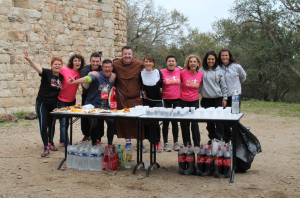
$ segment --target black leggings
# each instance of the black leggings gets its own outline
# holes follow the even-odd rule
[[[200,132],[198,124],[198,122],[180,122],[181,124],[182,135],[183,141],[185,146],[188,146],[188,143],[191,144],[190,131],[190,124],[191,126],[192,136],[194,144],[194,146],[196,146],[200,147],[200,141],[201,137],[200,136]],[[194,107],[199,108],[199,100],[193,101],[184,101],[182,100],[180,101],[181,107]]]
[[[44,146],[44,147],[48,146],[48,143],[51,143],[53,146],[53,140],[55,129],[55,124],[56,118],[49,114],[51,112],[56,108],[58,107],[58,103],[53,104],[49,104],[43,103],[36,101],[36,110],[39,121],[40,133]]]
[[[164,107],[169,108],[171,107],[176,108],[178,106],[180,106],[180,99],[163,99]],[[175,121],[171,121],[172,126],[173,140],[175,142],[173,143],[178,142],[178,123]],[[168,141],[168,137],[169,121],[163,121],[163,135],[164,143],[167,143]]]
[[[91,127],[91,134],[92,144],[95,144],[97,140],[98,139],[101,143],[101,139],[104,135],[104,121],[103,119],[93,118],[89,118],[89,122]],[[108,145],[112,145],[114,133],[115,132],[114,119],[105,119],[107,126],[107,133]]]
[[[150,142],[150,136],[151,130],[150,132],[150,127],[151,125],[151,129],[156,135],[155,144],[159,143],[160,141],[160,132],[161,130],[159,125],[159,121],[152,121],[148,122],[144,122],[144,135],[146,140],[147,138]],[[155,107],[162,107],[162,102],[160,101],[151,101],[147,99],[143,99],[143,104],[144,106]]]
[[[208,132],[208,135],[209,139],[213,139],[215,138],[219,140],[224,139],[224,125],[220,123],[207,122],[207,126],[206,128]],[[216,107],[214,108],[221,107],[222,107],[222,104],[223,98],[202,98],[201,101],[201,106],[205,108],[212,107]]]

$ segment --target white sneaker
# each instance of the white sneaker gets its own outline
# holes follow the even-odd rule
[[[168,143],[165,143],[164,146],[164,151],[169,152],[171,152],[171,149]]]
[[[180,147],[178,143],[176,141],[173,146],[173,148],[175,151],[179,151],[180,149]]]

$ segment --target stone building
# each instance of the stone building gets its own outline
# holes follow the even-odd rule
[[[112,59],[120,56],[122,46],[126,45],[126,0],[94,0],[0,0],[0,115],[23,109],[23,110],[35,112],[35,101],[39,88],[40,82],[40,78],[35,70],[31,68],[24,58],[23,52],[28,51],[29,55],[33,58],[35,62],[46,68],[50,68],[50,62],[52,57],[62,57],[65,66],[70,56],[76,53],[80,54],[84,56],[87,64],[89,64],[89,58],[90,54],[97,51],[101,53],[103,58],[107,58]],[[77,103],[81,103],[80,90],[77,94]]]

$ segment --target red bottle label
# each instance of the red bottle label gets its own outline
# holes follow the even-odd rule
[[[112,109],[116,109],[117,107],[117,102],[111,102],[110,108]]]
[[[213,160],[213,157],[206,157],[205,159],[205,163],[208,164],[212,164]]]
[[[231,159],[223,159],[223,165],[226,166],[231,166]]]
[[[108,95],[110,94],[106,93],[101,93],[101,99],[108,99]]]
[[[214,163],[216,164],[214,165],[218,165],[221,166],[223,163],[223,158],[215,158]]]
[[[197,163],[205,163],[205,157],[203,156],[197,156]]]
[[[182,156],[178,156],[178,162],[186,162],[186,156],[184,155],[180,155]]]
[[[186,162],[194,162],[195,160],[195,156],[193,155],[187,155],[186,158]]]

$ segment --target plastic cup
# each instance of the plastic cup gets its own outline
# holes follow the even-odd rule
[[[148,107],[145,111],[147,116],[150,116],[150,109]]]
[[[196,112],[195,111],[196,107],[190,107],[190,111],[192,115]]]
[[[155,116],[154,110],[152,109],[150,109],[150,116]]]
[[[160,109],[160,116],[165,116],[165,111],[167,110],[163,109]]]

